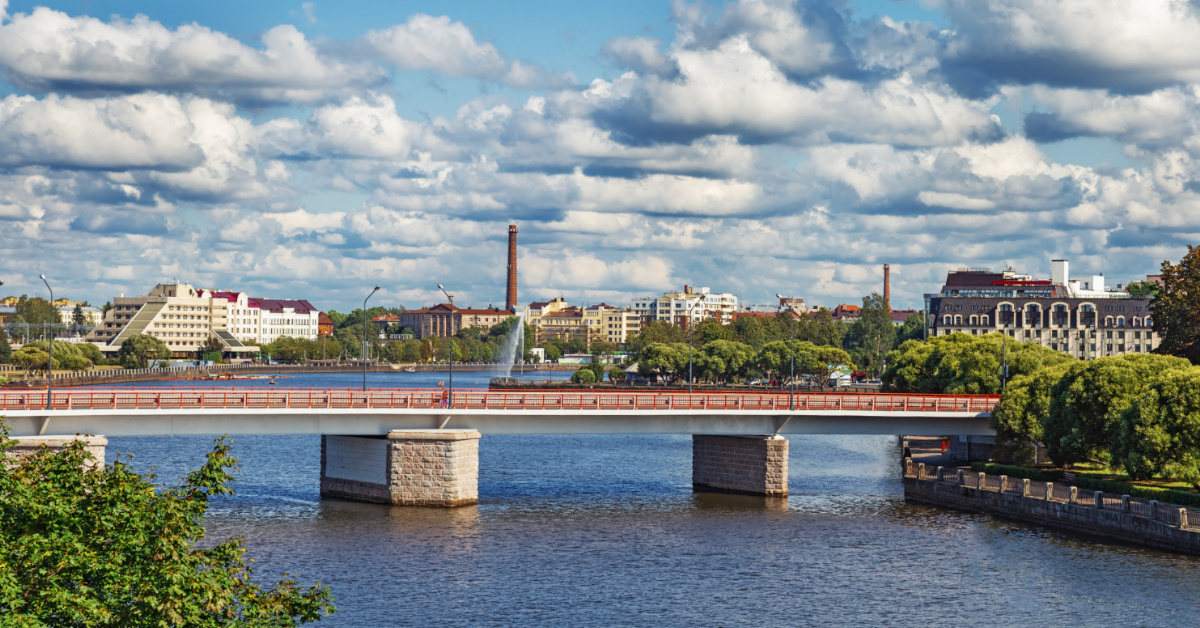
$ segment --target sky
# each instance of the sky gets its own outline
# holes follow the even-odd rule
[[[520,302],[563,296],[573,303],[626,304],[632,298],[690,285],[737,293],[745,304],[768,304],[777,292],[831,307],[882,289],[882,264],[891,264],[893,307],[921,307],[923,294],[937,291],[950,268],[979,267],[1048,276],[1050,259],[1069,258],[1074,273],[1103,273],[1111,285],[1144,278],[1200,239],[1200,0],[744,0],[733,2],[614,0],[605,3],[457,1],[227,2],[82,1],[46,4],[0,0],[0,292],[45,297],[40,272],[61,295],[98,304],[172,280],[270,298],[306,298],[322,309],[352,310],[378,284],[370,305],[417,307],[441,302],[439,282],[455,293],[458,306],[504,303],[507,224],[519,225]]]

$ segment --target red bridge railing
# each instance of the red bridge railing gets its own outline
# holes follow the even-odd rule
[[[714,393],[575,391],[495,392],[477,390],[456,390],[452,397],[439,389],[423,390],[379,389],[365,391],[346,389],[257,389],[243,388],[201,389],[192,388],[146,389],[105,389],[54,391],[52,401],[53,410],[117,410],[200,409],[259,410],[292,408],[303,409],[471,409],[535,411],[548,410],[592,410],[606,412],[653,410],[676,410],[787,411],[789,407],[788,393]],[[871,393],[796,393],[793,405],[796,410],[900,412],[991,412],[1000,399],[995,395],[934,395]],[[0,392],[0,411],[45,409],[47,400],[45,391]]]

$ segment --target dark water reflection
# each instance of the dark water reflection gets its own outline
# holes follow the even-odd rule
[[[987,517],[904,504],[893,437],[792,437],[790,496],[787,500],[691,492],[689,436],[485,436],[481,443],[480,505],[452,510],[395,508],[318,499],[318,437],[238,437],[234,452],[243,461],[235,495],[214,502],[208,524],[211,536],[245,535],[263,581],[286,571],[305,581],[321,581],[333,587],[339,612],[324,623],[341,626],[458,624],[511,625],[806,625],[810,624],[961,625],[1193,625],[1200,619],[1200,560],[1116,545]],[[161,478],[175,478],[201,461],[210,437],[111,438],[109,453],[135,451],[137,466],[157,465]]]

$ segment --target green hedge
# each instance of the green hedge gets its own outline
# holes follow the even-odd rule
[[[1081,490],[1100,491],[1117,495],[1128,495],[1139,498],[1192,507],[1200,507],[1200,493],[1195,493],[1166,488],[1135,485],[1122,482],[1091,477],[1086,473],[1077,473],[1074,485]],[[985,473],[989,475],[1003,475],[1013,478],[1021,478],[1044,482],[1058,482],[1062,480],[1062,471],[1054,469],[1040,469],[989,463],[975,462],[971,464],[972,471]]]
[[[1048,482],[1057,482],[1061,480],[1062,471],[1054,469],[1040,469],[1011,465],[977,462],[973,462],[970,467],[976,474],[980,472],[996,476],[1003,475],[1013,478],[1029,479],[1033,481]]]

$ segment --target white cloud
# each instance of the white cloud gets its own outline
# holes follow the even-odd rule
[[[406,23],[397,24],[382,30],[370,30],[364,38],[380,57],[401,68],[409,70],[432,70],[452,76],[473,78],[524,88],[534,86],[541,78],[541,71],[536,67],[516,61],[508,61],[491,43],[479,43],[467,26],[460,22],[451,21],[450,17],[413,14]]]
[[[373,84],[382,80],[382,71],[367,64],[344,62],[320,53],[293,25],[274,26],[262,34],[263,50],[254,49],[226,35],[194,23],[171,30],[141,14],[131,20],[116,18],[107,23],[91,17],[75,17],[40,6],[30,14],[15,14],[9,22],[0,25],[0,64],[12,81],[30,90],[93,93],[146,90],[180,91],[251,100],[308,102],[321,99],[339,91]]]
[[[672,76],[679,70],[673,61],[660,50],[661,42],[659,40],[647,37],[631,37],[619,36],[607,42],[601,51],[617,64],[643,74],[656,74],[662,76]]]

